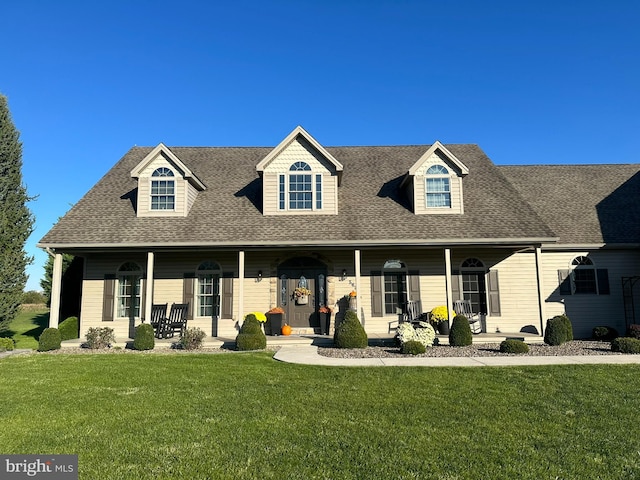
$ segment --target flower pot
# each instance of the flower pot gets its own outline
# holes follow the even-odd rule
[[[281,332],[282,324],[282,320],[283,314],[279,313],[271,313],[267,315],[268,319],[269,331],[270,335],[279,335]]]
[[[307,305],[308,303],[308,295],[303,295],[296,298],[296,304],[299,305]]]
[[[448,321],[438,322],[438,333],[442,335],[449,335],[450,331],[449,323]]]
[[[357,302],[356,297],[349,297],[349,310],[354,311],[354,312],[357,311]]]
[[[319,315],[320,325],[321,334],[325,335],[329,335],[330,323],[331,313],[325,313],[319,312],[318,315]]]

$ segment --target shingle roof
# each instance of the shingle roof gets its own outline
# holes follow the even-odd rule
[[[428,149],[429,145],[416,146],[336,147],[325,148],[345,167],[339,191],[339,215],[265,216],[261,212],[262,182],[255,170],[256,164],[270,152],[272,148],[252,147],[170,147],[173,151],[202,181],[208,188],[199,194],[188,216],[184,218],[137,217],[132,204],[135,197],[136,181],[130,177],[130,171],[153,149],[149,147],[134,147],[42,238],[41,245],[59,248],[96,244],[123,244],[150,245],[180,243],[207,245],[218,242],[240,245],[283,244],[314,242],[325,244],[420,241],[430,242],[447,241],[462,242],[475,239],[512,239],[553,238],[555,234],[477,145],[446,145],[468,167],[470,173],[463,178],[464,215],[414,215],[399,187],[403,177],[416,160]]]
[[[545,221],[559,235],[559,243],[568,244],[633,243],[640,242],[640,164],[615,165],[610,163],[600,165],[550,165],[528,166],[500,166],[500,170]]]

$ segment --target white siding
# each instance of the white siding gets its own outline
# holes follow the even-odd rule
[[[186,216],[197,195],[197,191],[188,182],[183,176],[183,172],[178,169],[161,154],[151,161],[141,173],[138,179],[137,217],[149,217]],[[150,199],[151,183],[153,178],[152,175],[155,170],[162,167],[168,168],[172,170],[175,176],[162,179],[173,179],[175,183],[175,208],[173,211],[163,210],[151,210]]]
[[[413,206],[415,214],[459,214],[463,213],[462,193],[462,178],[456,174],[456,170],[450,165],[435,151],[416,171],[413,181]],[[450,172],[451,208],[427,208],[426,203],[426,172],[432,165],[442,165]]]

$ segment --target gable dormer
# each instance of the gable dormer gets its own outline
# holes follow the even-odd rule
[[[420,158],[410,169],[402,183],[408,190],[411,203],[415,214],[460,214],[464,213],[462,180],[469,172],[467,167],[437,140]]]
[[[158,216],[171,216],[186,217],[197,196],[198,192],[205,190],[205,186],[169,148],[160,142],[131,172],[131,177],[137,179],[138,184],[137,195],[137,217]]]
[[[338,214],[338,188],[343,168],[342,164],[330,154],[308,133],[299,125],[255,167],[263,181],[263,215],[290,215],[313,214],[334,215]]]

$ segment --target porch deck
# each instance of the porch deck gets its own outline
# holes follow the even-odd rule
[[[333,335],[306,334],[302,333],[288,336],[267,336],[267,347],[294,345],[314,345],[318,346],[331,345],[333,341]],[[518,332],[512,333],[503,332],[498,334],[492,333],[481,333],[473,336],[473,344],[499,343],[508,338],[513,339],[518,339],[530,344],[536,344],[543,343],[543,337],[534,334]],[[203,343],[203,348],[235,348],[235,338],[206,337]],[[394,334],[368,334],[369,345],[392,344]],[[155,349],[169,349],[178,342],[178,338],[171,338],[167,339],[155,339]],[[62,348],[77,348],[85,344],[85,339],[75,339],[62,342]],[[118,338],[112,347],[132,348],[133,338]],[[449,345],[449,340],[447,335],[436,335],[440,345]]]

